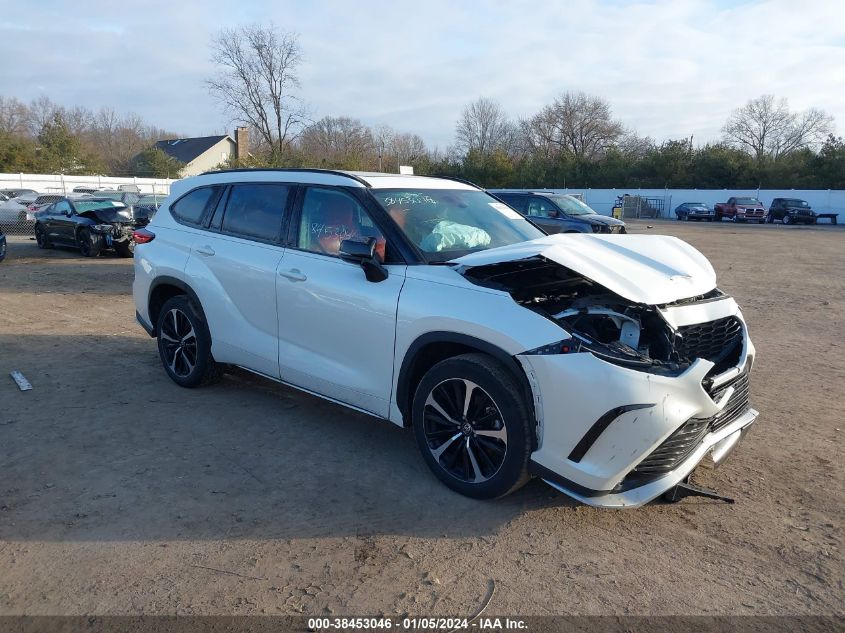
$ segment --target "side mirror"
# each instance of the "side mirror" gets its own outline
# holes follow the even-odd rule
[[[67,210],[63,210],[62,213],[64,216],[69,217],[71,216],[71,211]]]
[[[360,265],[363,270],[368,281],[377,283],[385,280],[388,276],[388,271],[381,263],[376,256],[375,252],[376,240],[373,236],[372,237],[358,238],[346,239],[341,242],[338,253],[340,258],[351,263],[356,263]]]

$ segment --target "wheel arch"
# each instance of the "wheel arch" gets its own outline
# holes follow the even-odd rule
[[[429,369],[442,360],[469,353],[482,353],[495,359],[512,375],[521,389],[524,401],[529,409],[529,413],[534,420],[533,394],[527,377],[521,365],[515,357],[499,347],[489,342],[466,334],[444,331],[436,331],[423,334],[413,341],[405,353],[398,375],[396,393],[396,403],[402,415],[403,426],[407,427],[411,425],[411,406],[417,386],[422,378]]]
[[[202,311],[202,305],[195,291],[185,281],[169,276],[162,276],[157,278],[150,288],[147,301],[148,314],[152,328],[152,336],[157,336],[157,326],[159,314],[161,309],[168,300],[176,296],[185,295]]]

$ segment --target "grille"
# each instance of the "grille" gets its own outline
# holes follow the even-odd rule
[[[749,409],[749,393],[750,383],[748,373],[744,372],[733,381],[712,391],[710,396],[717,402],[729,387],[734,387],[734,392],[723,409],[712,418],[692,418],[680,427],[631,472],[636,475],[651,475],[669,472],[688,457],[707,433],[718,430],[733,422]]]
[[[711,430],[715,431],[729,424],[734,421],[747,411],[750,405],[749,399],[750,385],[749,374],[745,372],[732,382],[719,387],[711,392],[711,396],[715,402],[719,400],[729,387],[734,387],[734,392],[723,409],[715,416],[711,420]]]
[[[689,420],[664,441],[659,447],[637,466],[634,472],[641,474],[649,474],[669,472],[686,458],[707,432],[710,421],[709,419],[693,419]]]
[[[682,359],[691,360],[703,358],[715,363],[722,360],[742,342],[742,324],[736,317],[731,316],[705,323],[680,327],[676,336],[675,351]]]

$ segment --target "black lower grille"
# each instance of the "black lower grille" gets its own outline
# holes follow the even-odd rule
[[[717,364],[742,344],[742,324],[736,316],[731,316],[704,323],[680,327],[677,332],[674,348],[675,353],[682,359],[691,361],[701,357]]]
[[[733,387],[734,391],[724,408],[717,414],[711,418],[711,431],[715,431],[726,426],[734,421],[747,411],[750,406],[749,398],[750,394],[750,382],[748,373],[745,372],[732,382],[715,389],[711,392],[711,397],[718,402],[729,388]]]
[[[631,472],[636,477],[666,473],[672,470],[686,459],[699,444],[706,434],[720,429],[735,421],[750,408],[749,391],[750,385],[749,376],[747,370],[734,380],[711,391],[710,395],[717,403],[729,388],[733,386],[734,390],[725,407],[712,418],[691,418],[673,433]]]

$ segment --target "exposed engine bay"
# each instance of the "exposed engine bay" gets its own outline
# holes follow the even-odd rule
[[[553,321],[572,335],[571,339],[529,352],[539,354],[588,351],[611,362],[656,373],[680,373],[698,358],[706,358],[715,364],[714,371],[720,371],[737,362],[741,349],[741,324],[724,323],[724,332],[718,331],[723,344],[714,346],[709,340],[706,350],[696,343],[694,328],[674,328],[665,319],[660,309],[667,306],[653,306],[631,302],[577,273],[539,255],[524,259],[466,268],[461,273],[475,284],[508,292],[517,303]],[[715,288],[706,294],[681,300],[670,305],[678,305],[715,300],[726,296]]]

